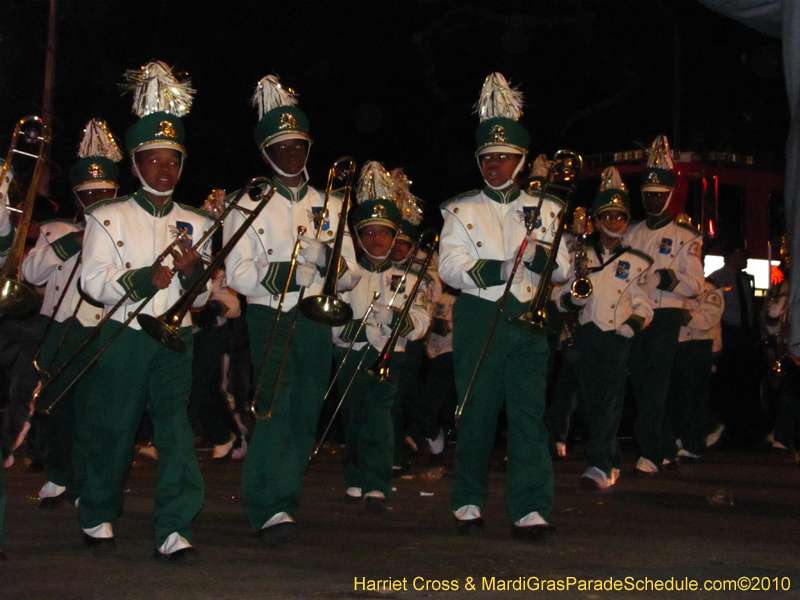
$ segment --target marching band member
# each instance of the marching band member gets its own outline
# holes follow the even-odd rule
[[[186,414],[191,385],[192,340],[190,316],[186,315],[179,332],[188,350],[183,354],[167,348],[148,335],[135,320],[125,327],[127,315],[145,301],[143,313],[156,317],[172,306],[203,271],[200,252],[191,245],[209,229],[211,222],[203,212],[174,202],[173,196],[185,159],[183,116],[190,110],[193,91],[187,82],[178,82],[164,63],[152,62],[127,74],[134,93],[134,110],[141,118],[126,133],[125,144],[132,161],[132,173],[142,184],[135,194],[97,203],[88,210],[83,253],[82,290],[106,306],[106,312],[131,290],[130,298],[111,317],[99,338],[101,346],[114,334],[120,335],[94,366],[86,395],[86,409],[92,420],[89,442],[87,477],[79,504],[79,518],[86,546],[102,551],[114,549],[113,524],[123,509],[123,485],[133,449],[135,432],[147,404],[154,430],[154,444],[159,454],[154,513],[155,546],[154,557],[185,561],[196,560],[196,551],[192,545],[192,521],[203,505],[203,483],[194,451],[194,437]],[[164,262],[152,269],[157,257],[175,241],[176,245]],[[198,296],[194,306],[202,305],[208,297],[206,291]]]
[[[14,227],[9,215],[8,204],[8,189],[14,176],[13,168],[9,165],[0,184],[0,268],[2,268],[5,264],[14,239]],[[0,158],[0,169],[5,164],[4,160]]]
[[[47,375],[57,369],[62,362],[73,354],[101,317],[103,309],[81,299],[78,290],[82,244],[85,226],[84,212],[97,202],[117,197],[118,163],[122,158],[122,153],[104,121],[93,119],[85,127],[78,153],[79,159],[69,171],[77,213],[76,220],[58,219],[40,223],[38,241],[22,263],[22,275],[31,284],[45,287],[44,298],[40,312],[42,316],[42,338],[35,364]],[[81,411],[84,380],[62,398],[46,422],[49,445],[45,459],[45,470],[48,480],[39,492],[40,508],[56,507],[66,496],[73,501],[80,497],[86,460],[77,454],[86,444],[75,444],[75,436],[85,437],[76,427],[86,425],[88,417]],[[86,360],[76,360],[38,400],[40,407],[49,406],[83,369],[90,355],[87,351],[81,355]]]
[[[309,185],[306,164],[311,141],[307,117],[296,105],[295,93],[282,86],[275,76],[268,76],[259,81],[253,101],[259,110],[259,120],[255,129],[255,141],[263,158],[272,170],[276,193],[226,259],[226,269],[229,287],[245,296],[248,304],[246,315],[254,373],[257,379],[265,352],[269,355],[259,396],[255,399],[258,415],[266,413],[275,394],[271,419],[257,421],[245,461],[243,475],[243,495],[244,507],[251,524],[263,542],[270,546],[294,540],[299,532],[294,519],[300,503],[304,475],[316,436],[316,426],[329,380],[332,352],[331,327],[295,314],[300,289],[305,288],[308,297],[321,292],[331,250],[327,243],[333,241],[341,215],[342,199],[331,195],[328,208],[324,215],[325,194]],[[346,229],[339,266],[340,290],[352,286],[356,261],[351,239]],[[281,319],[277,311],[291,268],[291,257],[300,225],[310,233],[301,238],[302,247],[284,300]],[[224,228],[224,243],[240,227],[245,217],[234,211]],[[281,380],[276,381],[286,340],[293,322],[295,326]],[[253,209],[257,204],[244,194],[239,205]],[[271,348],[265,348],[276,320],[278,324]],[[319,226],[322,232],[317,240],[313,235]]]
[[[641,191],[647,218],[630,226],[623,238],[623,243],[652,257],[654,262],[644,283],[648,290],[654,314],[653,320],[649,327],[634,338],[630,354],[629,369],[638,409],[633,432],[640,452],[634,475],[657,475],[663,466],[670,466],[678,455],[675,439],[665,418],[664,409],[675,350],[681,325],[688,321],[688,312],[682,307],[686,297],[699,295],[703,291],[704,273],[701,258],[701,240],[697,231],[672,219],[669,208],[676,181],[673,171],[672,153],[665,136],[659,136],[653,142],[643,176]]]
[[[507,505],[513,524],[512,535],[527,540],[537,540],[549,527],[547,520],[552,509],[554,484],[548,445],[548,433],[543,421],[545,406],[545,381],[549,351],[546,337],[533,334],[509,322],[524,313],[537,288],[548,255],[555,250],[558,258],[553,280],[567,280],[572,270],[565,248],[551,249],[562,204],[551,197],[532,197],[517,187],[516,177],[525,162],[530,136],[517,120],[521,113],[522,100],[520,92],[510,89],[502,75],[495,73],[486,78],[479,105],[480,123],[476,133],[476,159],[486,184],[483,190],[464,193],[441,206],[444,219],[440,248],[439,274],[443,282],[462,291],[453,307],[453,355],[457,388],[462,403],[504,291],[514,269],[517,252],[525,238],[527,221],[532,218],[535,224],[519,267],[514,273],[504,312],[486,351],[484,365],[477,376],[470,401],[465,405],[458,431],[451,505],[460,533],[477,535],[483,527],[482,511],[487,497],[487,466],[493,447],[498,416],[505,400],[509,423]]]
[[[633,337],[651,322],[653,313],[647,289],[642,284],[642,279],[654,261],[651,257],[619,242],[630,217],[630,200],[616,168],[610,167],[604,171],[600,191],[593,201],[592,210],[596,233],[587,238],[584,258],[579,250],[577,254],[576,277],[586,277],[592,286],[590,295],[575,295],[570,286],[563,286],[559,306],[562,311],[580,311],[574,333],[575,367],[580,389],[579,405],[589,436],[585,449],[589,464],[580,479],[581,487],[593,490],[604,490],[615,484],[620,474],[622,456],[616,436],[622,415],[629,354]]]
[[[341,363],[351,343],[353,348],[339,375],[339,391],[349,396],[343,404],[342,411],[347,452],[345,460],[346,501],[359,501],[363,496],[365,509],[369,512],[378,513],[385,511],[392,486],[391,481],[394,440],[392,421],[392,410],[405,359],[405,349],[409,341],[422,339],[430,324],[425,291],[415,284],[419,275],[411,269],[403,282],[404,269],[393,265],[390,257],[400,226],[400,212],[394,202],[392,183],[382,166],[375,161],[364,164],[358,187],[358,206],[353,210],[352,219],[356,239],[363,252],[359,265],[362,275],[358,285],[343,295],[343,299],[351,305],[355,315],[365,316],[376,292],[380,294],[366,318],[366,326],[361,328],[362,318],[354,319],[343,327],[334,329],[335,356]],[[361,365],[366,369],[375,362],[395,329],[399,335],[391,361],[388,379],[381,381],[357,368]],[[417,292],[413,298],[409,295],[416,286]]]

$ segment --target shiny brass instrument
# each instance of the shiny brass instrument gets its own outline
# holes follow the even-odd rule
[[[34,395],[34,402],[58,379],[63,372],[77,360],[81,355],[99,336],[104,326],[110,321],[113,316],[138,289],[141,283],[152,277],[152,273],[172,254],[176,246],[183,240],[189,239],[185,230],[181,230],[173,241],[157,256],[155,260],[136,280],[130,288],[104,316],[69,357],[55,370]],[[131,312],[123,323],[86,364],[78,374],[47,407],[41,409],[37,407],[40,412],[49,415],[61,400],[86,374],[128,326],[154,297],[159,290],[142,299],[136,309]],[[218,228],[222,225],[223,219],[216,219],[202,237],[193,245],[193,249],[198,250],[203,248]],[[252,187],[256,188],[265,185],[270,180],[262,178],[251,181]],[[173,267],[172,272],[178,271]]]
[[[576,237],[576,244],[574,254],[573,266],[576,277],[572,284],[571,289],[572,293],[576,298],[585,299],[591,295],[593,290],[592,283],[588,278],[589,270],[589,260],[586,242],[587,234],[587,216],[586,209],[582,207],[577,207],[573,214],[573,221],[572,230]]]
[[[303,299],[297,305],[302,314],[313,321],[334,327],[341,326],[350,321],[353,315],[352,308],[338,297],[338,277],[344,236],[346,232],[347,220],[356,168],[356,162],[350,157],[342,157],[334,163],[329,172],[325,193],[325,200],[321,219],[323,219],[328,207],[330,195],[336,191],[333,187],[335,180],[344,180],[344,186],[339,189],[343,192],[342,208],[339,217],[337,230],[321,294]],[[317,227],[316,240],[320,236],[322,224]],[[343,164],[347,167],[342,171]]]
[[[542,273],[534,296],[526,312],[519,318],[510,322],[528,326],[533,330],[543,334],[547,333],[545,305],[550,295],[552,273],[556,262],[558,248],[562,234],[564,217],[569,209],[569,201],[574,193],[577,176],[582,166],[582,158],[577,154],[568,150],[561,150],[555,153],[553,162],[549,165],[545,184],[539,187],[539,202],[538,206],[526,223],[526,234],[515,255],[515,262],[502,295],[498,301],[498,308],[475,366],[463,398],[456,409],[455,418],[456,426],[460,421],[489,348],[500,317],[504,313],[504,308],[514,280],[514,276],[519,267],[533,231],[545,197],[552,191],[564,191],[568,195],[558,221],[558,227],[546,265]]]
[[[270,180],[262,177],[253,179],[240,191],[217,217],[216,222],[222,224],[233,209],[248,215],[248,216],[206,267],[204,273],[198,278],[193,283],[171,307],[159,317],[143,314],[138,315],[137,320],[143,330],[160,343],[168,348],[177,352],[185,352],[186,346],[179,333],[180,326],[198,296],[205,290],[208,283],[238,242],[269,202],[275,193],[275,188],[270,185]],[[239,202],[246,192],[258,205],[251,210],[239,206]],[[254,194],[256,189],[261,190]]]
[[[390,375],[390,365],[399,336],[399,323],[403,322],[407,316],[421,287],[423,279],[438,244],[439,236],[434,233],[434,239],[419,246],[427,245],[427,251],[419,272],[417,273],[414,285],[408,295],[398,320],[398,325],[394,328],[376,360],[366,372],[382,382],[387,381]],[[411,254],[409,260],[409,268],[414,262],[415,254]],[[398,290],[402,287],[398,285]]]
[[[15,127],[8,155],[0,173],[0,182],[7,179],[13,158],[18,155],[34,158],[36,162],[25,199],[20,209],[13,211],[21,214],[16,225],[14,239],[4,266],[0,272],[0,314],[21,314],[35,309],[38,304],[38,295],[33,287],[23,282],[21,275],[21,265],[24,255],[26,240],[32,217],[39,182],[45,162],[45,150],[51,139],[49,128],[39,116],[29,116],[20,120]],[[35,147],[35,151],[29,152],[17,148],[21,139],[29,146]]]
[[[257,421],[267,421],[271,419],[275,401],[277,397],[277,392],[290,348],[291,339],[294,331],[298,313],[296,306],[294,316],[284,346],[278,371],[266,414],[262,416],[258,414],[257,405],[263,380],[272,350],[275,336],[282,313],[282,309],[286,298],[297,263],[299,252],[301,248],[301,242],[299,238],[294,245],[290,260],[290,267],[278,305],[276,317],[261,359],[251,404],[251,412]],[[298,226],[297,231],[298,237],[303,235],[306,231],[305,226]],[[299,297],[300,301],[306,288],[301,288]],[[319,228],[323,227],[321,222]]]
[[[543,188],[543,196],[551,190],[565,193],[564,206],[559,216],[550,254],[543,270],[539,277],[537,288],[526,312],[513,322],[527,327],[532,331],[540,334],[547,335],[548,331],[546,320],[546,305],[549,300],[552,289],[552,274],[556,265],[558,250],[564,230],[564,221],[569,212],[576,189],[577,177],[582,169],[582,156],[568,150],[561,150],[556,153],[547,182]],[[521,258],[521,253],[518,257],[518,263]]]

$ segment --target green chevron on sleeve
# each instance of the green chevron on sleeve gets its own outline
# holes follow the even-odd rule
[[[551,251],[552,250],[540,242],[536,247],[533,260],[525,263],[527,269],[538,274],[542,273],[549,258]]]
[[[501,266],[503,261],[490,259],[480,259],[466,272],[479,288],[486,289],[492,286],[501,285],[505,283],[501,276]]]
[[[156,293],[159,289],[153,282],[153,270],[148,267],[142,267],[142,268],[125,271],[117,280],[124,290],[126,294],[132,290],[129,298],[134,301],[138,301]]]
[[[393,307],[392,310],[393,313],[391,327],[393,330],[399,327],[398,332],[401,337],[406,337],[412,332],[414,327],[413,322],[409,314],[407,314],[401,320],[401,315],[402,311]]]
[[[656,271],[660,277],[660,281],[657,287],[657,289],[668,292],[672,292],[677,286],[679,281],[677,276],[673,269],[659,269]]]
[[[184,277],[182,273],[178,272],[178,276],[183,290],[187,290],[203,275],[204,269],[202,262],[198,262],[196,265],[192,274],[190,277]]]
[[[57,257],[63,262],[68,261],[66,260],[80,252],[81,248],[82,232],[72,232],[63,236],[51,244],[50,245]]]
[[[636,333],[642,330],[644,326],[645,320],[641,315],[631,314],[629,318],[623,323],[627,325]]]
[[[269,264],[266,275],[261,283],[271,294],[276,295],[282,294],[290,271],[290,262],[287,261],[283,262],[273,262]],[[293,276],[293,280],[290,284],[288,290],[290,292],[298,291],[300,287],[296,282]]]
[[[366,327],[362,327],[360,332],[357,331],[361,325],[362,321],[361,319],[353,319],[347,323],[339,334],[339,338],[343,341],[349,343],[353,343],[368,342]],[[358,338],[355,337],[358,332]]]

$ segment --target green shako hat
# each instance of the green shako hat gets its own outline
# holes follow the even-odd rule
[[[126,74],[127,84],[125,88],[134,92],[133,112],[141,119],[128,130],[125,137],[125,146],[131,156],[139,150],[154,148],[165,148],[176,149],[185,155],[185,134],[183,125],[180,119],[190,111],[195,91],[188,80],[181,82],[173,75],[171,68],[161,61],[153,61],[137,70],[129,70]]]
[[[669,192],[676,186],[676,179],[674,173],[674,166],[672,153],[666,136],[661,135],[655,138],[648,152],[647,168],[643,171],[641,191]]]
[[[523,97],[521,92],[511,88],[503,75],[499,73],[492,73],[486,78],[482,87],[480,97],[475,109],[479,116],[480,122],[475,134],[477,147],[476,156],[486,152],[499,151],[505,151],[518,154],[527,154],[530,143],[530,136],[528,132],[518,121],[522,114]]]
[[[593,201],[592,208],[592,212],[595,217],[604,212],[611,210],[619,210],[624,212],[630,217],[630,200],[625,186],[617,169],[613,166],[609,166],[602,173],[599,192]]]
[[[395,193],[393,181],[383,165],[376,161],[369,161],[362,167],[356,190],[357,205],[353,211],[352,220],[355,230],[372,223],[388,226],[396,230],[400,227],[401,219],[400,211],[395,203]]]
[[[79,159],[71,168],[69,174],[73,191],[80,191],[90,189],[97,189],[118,188],[118,170],[117,163],[124,157],[113,135],[104,120],[92,119],[86,125],[78,150]]]
[[[402,168],[396,168],[389,172],[394,186],[395,196],[395,202],[401,214],[400,230],[398,234],[398,239],[404,239],[411,243],[415,243],[420,238],[420,231],[419,226],[422,220],[422,210],[420,206],[421,201],[410,192],[410,181]]]
[[[301,139],[311,143],[312,139],[309,134],[309,122],[302,110],[297,107],[297,94],[290,88],[284,87],[275,75],[268,75],[259,81],[251,103],[258,108],[259,119],[254,132],[255,141],[259,148],[263,148],[278,141],[288,139]]]

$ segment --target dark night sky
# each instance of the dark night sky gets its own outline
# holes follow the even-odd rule
[[[300,94],[300,105],[309,116],[314,144],[309,164],[312,180],[322,188],[329,165],[343,154],[407,169],[416,194],[433,205],[481,183],[473,157],[476,116],[471,112],[484,77],[491,71],[500,71],[524,92],[527,106],[523,121],[532,133],[534,155],[568,147],[585,155],[634,148],[665,132],[675,148],[694,151],[723,150],[753,154],[760,166],[781,170],[788,119],[779,43],[715,14],[692,0],[560,0],[556,2],[384,1],[216,2],[205,8],[199,2],[59,0],[52,193],[58,199],[68,191],[66,173],[73,161],[83,125],[92,117],[105,118],[119,139],[134,120],[130,95],[119,95],[124,71],[157,58],[190,75],[197,92],[194,108],[185,119],[189,157],[177,195],[185,202],[198,205],[213,187],[233,190],[255,175],[266,174],[251,137],[257,116],[249,101],[256,83],[265,74],[276,73]],[[5,0],[0,30],[0,155],[5,156],[15,119],[41,110],[48,0]],[[123,192],[132,191],[130,178],[124,179]]]

